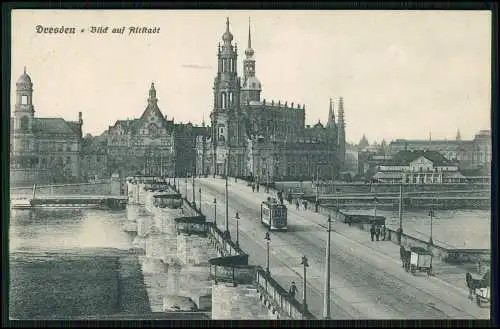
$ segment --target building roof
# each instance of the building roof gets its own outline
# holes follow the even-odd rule
[[[80,127],[77,122],[68,122],[61,118],[33,118],[33,130],[34,134],[41,134],[46,135],[50,134],[69,135],[79,136],[79,131]]]
[[[413,161],[421,157],[424,157],[429,160],[433,162],[434,165],[450,165],[453,163],[448,160],[440,153],[436,151],[400,151],[392,157],[393,158],[385,163],[388,165],[407,165]]]

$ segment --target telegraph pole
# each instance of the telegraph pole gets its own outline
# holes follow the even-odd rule
[[[201,214],[201,207],[202,203],[201,200],[201,186],[200,184],[199,191],[199,208]]]
[[[331,228],[331,223],[332,219],[330,213],[328,217],[327,240],[326,255],[325,278],[324,305],[323,316],[325,320],[329,320],[330,318],[330,262],[330,250]]]
[[[228,201],[228,159],[226,159],[225,167],[225,209],[226,207],[225,216],[225,234],[227,238],[230,238],[229,225],[229,220]]]

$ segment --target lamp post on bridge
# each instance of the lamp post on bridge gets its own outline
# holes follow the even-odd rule
[[[238,211],[237,211],[235,216],[236,222],[236,246],[240,247],[239,246],[239,219],[240,219]]]
[[[213,201],[214,207],[214,224],[216,228],[217,226],[217,219],[216,215],[217,205],[217,201],[215,196]]]
[[[336,216],[338,220],[340,214],[339,203],[339,194],[340,190],[337,188],[335,189],[336,195]]]
[[[196,173],[194,171],[192,174],[192,187],[193,201],[193,205],[194,209],[196,209],[195,192],[195,177]]]
[[[199,210],[201,214],[202,209],[201,208],[202,204],[201,199],[201,185],[199,188]]]
[[[306,256],[304,255],[301,260],[301,264],[303,265],[303,308],[304,314],[306,310],[307,312],[308,307],[307,304],[307,298],[306,300],[307,294],[306,295],[307,285],[306,287],[307,280],[307,267],[309,267],[308,260]]]
[[[269,260],[270,242],[271,240],[269,232],[266,232],[265,237],[265,239],[267,243],[267,250],[266,267],[266,274],[270,274],[269,264]]]

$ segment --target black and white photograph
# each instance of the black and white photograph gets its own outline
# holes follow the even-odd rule
[[[10,112],[8,255],[8,318],[14,320],[490,320],[491,313],[492,13],[486,10],[97,10],[16,9],[11,11]]]

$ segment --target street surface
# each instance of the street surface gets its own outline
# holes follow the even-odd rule
[[[446,283],[436,277],[428,277],[423,273],[413,276],[402,269],[399,259],[392,258],[343,234],[345,223],[332,223],[331,246],[331,318],[336,319],[470,319],[478,318],[488,319],[490,315],[489,307],[480,308],[468,300],[464,282],[464,289]],[[298,287],[297,300],[302,301],[303,291],[303,268],[300,262],[303,255],[307,256],[309,260],[307,271],[307,304],[311,312],[321,319],[323,312],[324,266],[327,233],[324,227],[326,218],[308,211],[298,210],[293,206],[288,208],[288,232],[272,232],[270,248],[270,271],[274,278],[287,290],[293,280]],[[239,211],[239,243],[243,250],[248,253],[251,264],[266,266],[266,251],[265,228],[259,223],[260,203],[269,196],[275,197],[274,193],[267,194],[262,186],[259,193],[253,191],[242,181],[234,182],[234,178],[229,178],[229,228],[232,240],[236,242],[236,224],[235,213]],[[214,212],[213,199],[217,197],[217,225],[220,229],[225,230],[225,216],[224,179],[208,177],[196,180],[196,204],[200,199],[198,191],[201,185],[202,212],[207,216],[207,220],[213,220]],[[188,184],[188,200],[192,199],[191,180]],[[186,191],[183,180],[179,191]]]

